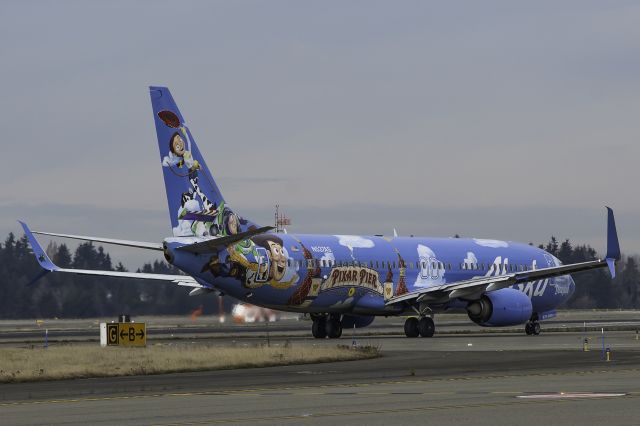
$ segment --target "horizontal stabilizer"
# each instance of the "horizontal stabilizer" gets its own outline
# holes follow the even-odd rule
[[[27,237],[36,258],[41,267],[47,272],[58,272],[71,273],[81,275],[102,276],[106,276],[124,278],[130,278],[171,282],[177,285],[198,288],[206,287],[193,277],[186,275],[175,275],[147,273],[127,272],[103,270],[95,270],[75,269],[61,268],[54,264],[48,256],[31,231],[25,223],[19,221]],[[40,273],[30,284],[45,275]]]
[[[271,226],[267,226],[259,228],[227,236],[212,239],[184,246],[178,247],[177,250],[185,251],[196,254],[209,253],[218,251],[222,247],[227,247],[227,246],[247,239],[253,236],[268,232],[275,228]]]
[[[162,251],[164,247],[159,243],[145,242],[126,240],[97,237],[75,235],[56,233],[32,231],[34,234],[58,237],[81,240],[94,242],[108,244],[124,246],[138,248]]]

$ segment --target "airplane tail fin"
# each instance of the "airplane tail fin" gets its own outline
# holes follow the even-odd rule
[[[154,117],[172,229],[174,236],[226,236],[256,228],[254,224],[236,215],[227,205],[202,156],[168,88],[151,86],[150,94]]]
[[[605,257],[611,274],[612,278],[615,278],[615,262],[621,260],[621,254],[613,211],[610,207],[606,207],[608,215],[607,220],[607,252]]]

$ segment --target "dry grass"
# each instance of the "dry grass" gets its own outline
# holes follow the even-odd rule
[[[353,349],[345,346],[329,347],[295,346],[273,347],[258,346],[254,347],[239,347],[156,345],[145,348],[102,347],[83,345],[67,345],[42,349],[0,348],[0,382],[15,382],[149,374],[258,367],[365,359],[378,356],[378,349],[370,347]]]

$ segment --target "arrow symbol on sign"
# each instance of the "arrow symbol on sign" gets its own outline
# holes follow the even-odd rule
[[[142,339],[144,336],[145,335],[144,330],[141,329],[138,333],[136,333],[137,336]]]
[[[120,331],[120,338],[123,339],[124,339],[125,336],[128,336],[128,333],[125,333],[124,329]]]

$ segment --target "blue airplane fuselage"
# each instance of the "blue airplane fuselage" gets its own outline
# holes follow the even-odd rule
[[[281,233],[264,236],[268,243],[248,248],[238,263],[237,250],[233,245],[216,257],[215,268],[210,267],[212,258],[174,250],[182,243],[176,238],[166,239],[173,254],[173,264],[189,274],[233,297],[244,301],[287,311],[368,315],[399,315],[407,309],[399,305],[386,306],[384,302],[392,297],[417,290],[478,277],[499,275],[560,265],[559,260],[545,251],[530,245],[497,240],[477,239],[363,236],[343,235],[298,235]],[[541,316],[551,311],[568,299],[574,291],[575,284],[569,275],[515,285],[511,287],[527,295],[531,301],[533,312]],[[464,309],[468,303],[465,299],[443,300],[440,304],[436,298],[429,304],[436,310]]]

